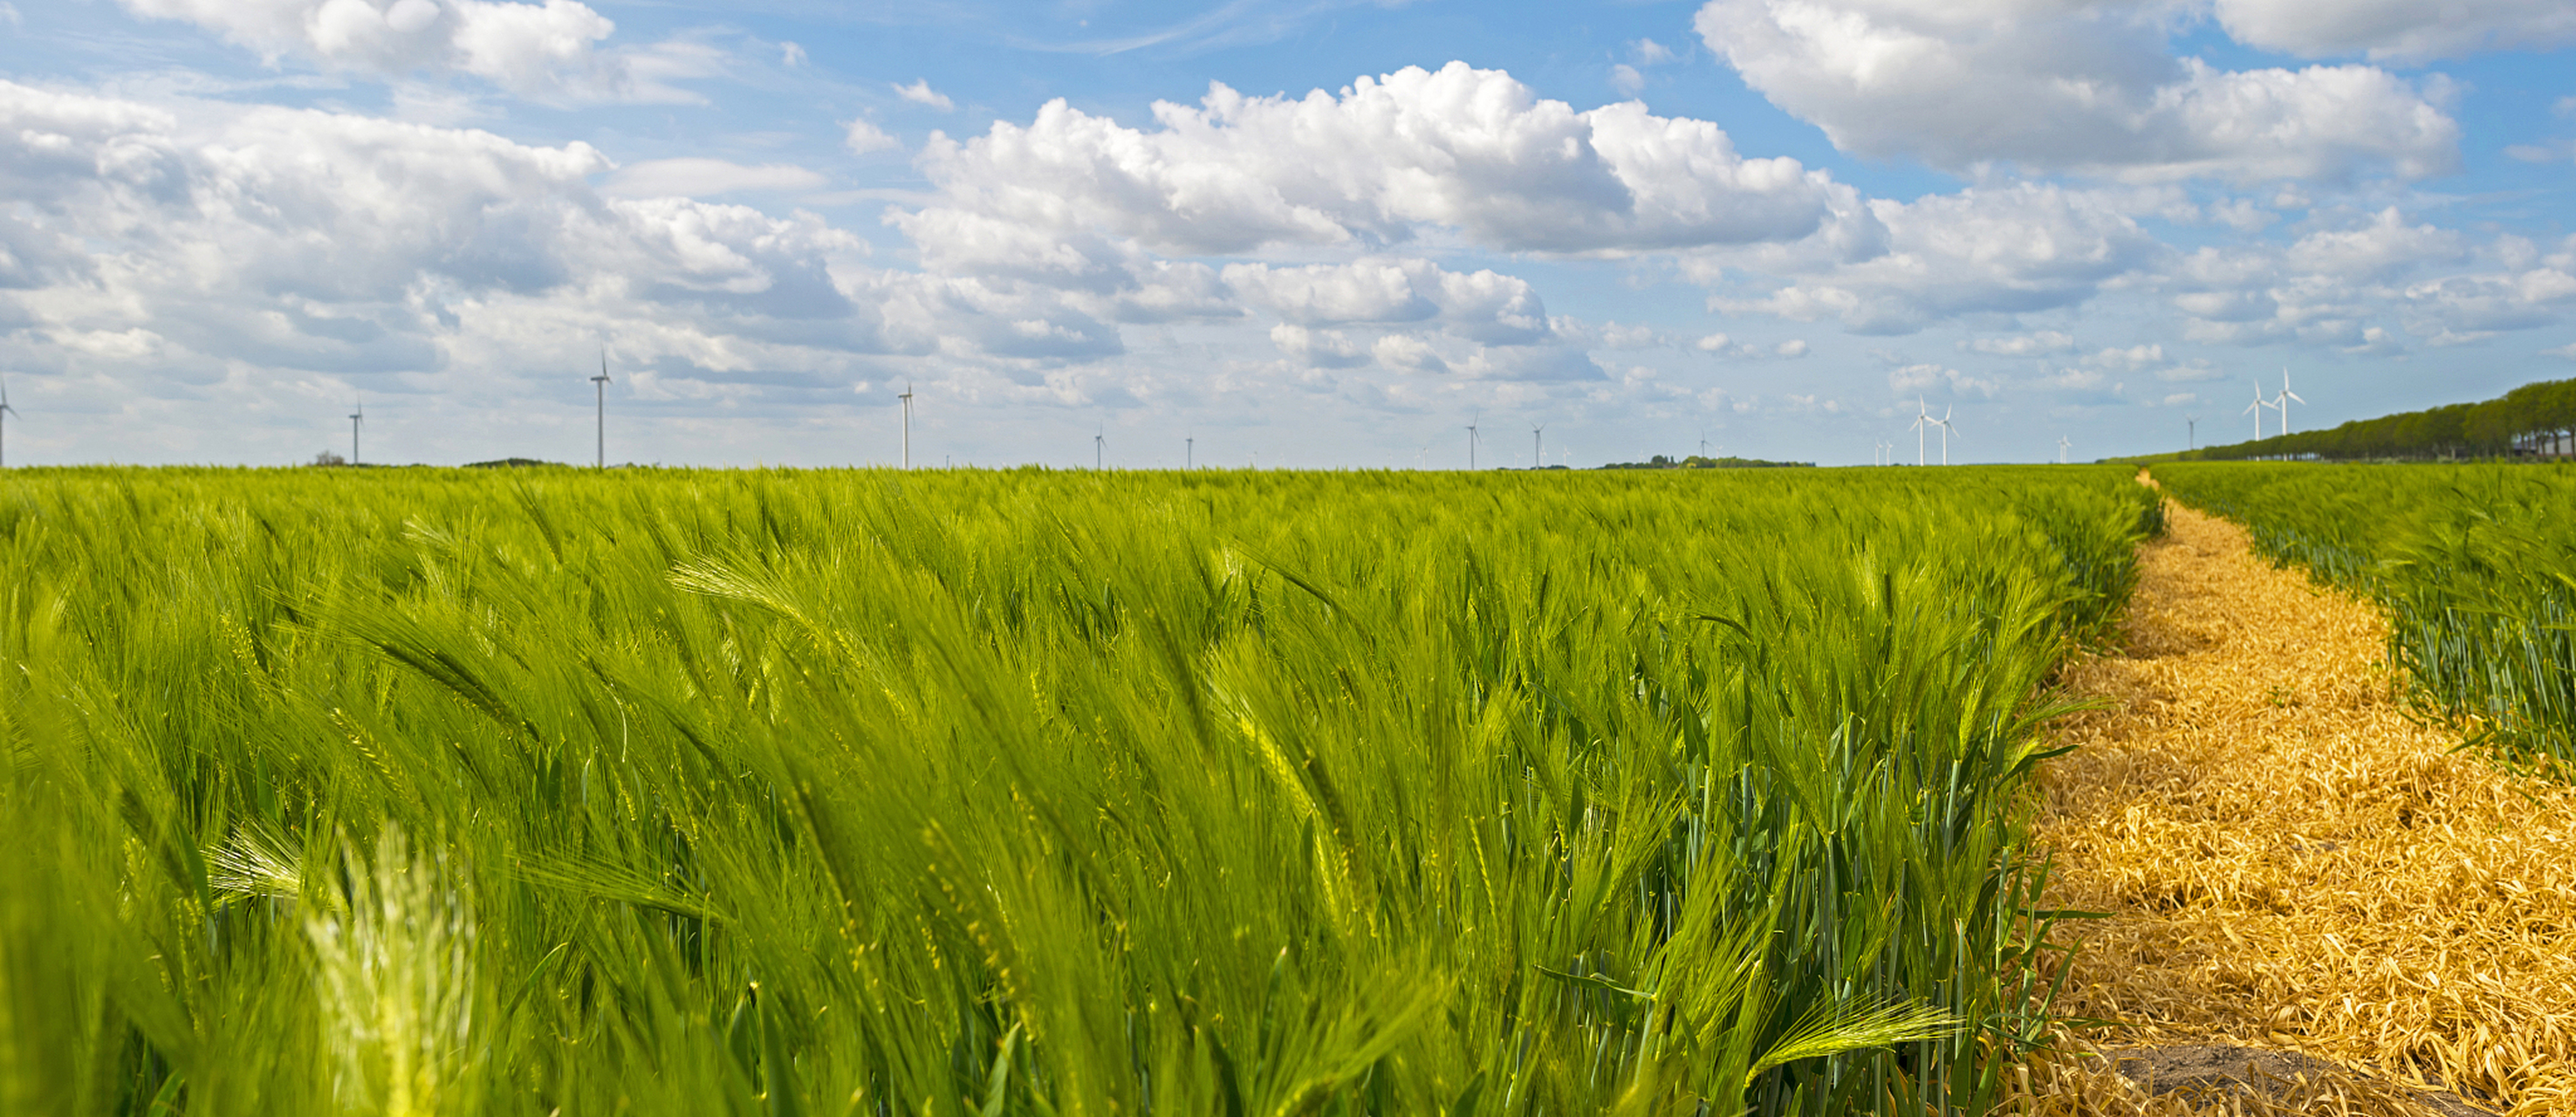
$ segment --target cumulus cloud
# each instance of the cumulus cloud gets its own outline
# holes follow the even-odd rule
[[[1051,101],[1026,125],[996,121],[987,134],[961,141],[935,134],[918,161],[942,194],[936,209],[961,210],[1052,234],[1089,233],[1130,239],[1163,254],[1239,254],[1269,246],[1300,245],[1366,249],[1409,241],[1423,226],[1452,230],[1481,246],[1516,251],[1619,253],[1800,238],[1815,230],[1848,189],[1788,158],[1743,158],[1723,131],[1705,121],[1657,117],[1633,101],[1578,113],[1563,102],[1541,99],[1508,74],[1453,63],[1436,72],[1412,68],[1301,97],[1248,97],[1217,84],[1197,107],[1157,102],[1155,129],[1136,129]]]
[[[955,105],[950,98],[932,88],[924,77],[909,85],[893,84],[894,91],[904,101],[943,111],[952,111]]]
[[[577,0],[544,0],[543,4],[484,0],[120,0],[137,15],[190,22],[261,55],[270,65],[285,57],[301,58],[326,70],[388,76],[422,73],[460,73],[479,77],[520,96],[552,100],[651,99],[652,85],[635,81],[623,61],[597,48],[616,29],[613,22]]]
[[[641,162],[622,167],[610,177],[600,192],[613,197],[706,197],[745,192],[804,192],[819,189],[829,181],[813,170],[786,164],[743,165],[711,158],[676,158]]]
[[[1898,395],[1919,395],[1935,388],[1945,388],[1951,393],[1992,398],[2001,387],[1996,380],[1971,375],[1936,363],[1917,363],[1902,366],[1890,371],[1887,380],[1890,388]]]
[[[1258,264],[1233,264],[1222,270],[1225,281],[1251,305],[1302,325],[1437,322],[1455,335],[1489,344],[1529,344],[1550,339],[1552,329],[1539,296],[1525,280],[1486,270],[1462,274],[1419,259],[1369,259],[1348,264],[1283,267]]]
[[[1803,244],[1703,256],[1686,269],[1712,285],[1723,281],[1729,268],[1799,277],[1759,298],[1712,297],[1711,310],[1770,313],[1794,320],[1838,319],[1856,333],[1905,334],[1955,316],[1980,313],[2018,314],[2073,305],[2089,300],[2108,283],[2158,266],[2171,252],[2101,195],[2046,184],[2022,183],[2001,189],[1974,188],[1906,203],[1875,199],[1840,222],[1847,235]]]
[[[610,163],[586,144],[530,147],[484,133],[306,110],[191,104],[187,120],[167,108],[0,82],[0,188],[22,208],[0,220],[11,273],[0,285],[0,317],[51,346],[19,351],[20,360],[149,354],[169,384],[214,377],[233,363],[332,374],[429,373],[487,357],[503,368],[613,328],[636,358],[659,352],[676,370],[747,375],[859,353],[925,351],[949,325],[924,312],[919,284],[868,269],[866,243],[803,213],[782,218],[648,188],[637,198],[594,192],[586,183]],[[706,178],[707,167],[638,165],[631,187]],[[715,171],[774,180],[796,176],[721,163]]]
[[[1419,336],[1408,334],[1390,334],[1379,338],[1372,347],[1372,353],[1379,363],[1396,371],[1412,373],[1441,373],[1449,370],[1449,364],[1438,355],[1429,342]]]
[[[1756,359],[1796,359],[1807,355],[1809,346],[1802,338],[1769,344],[1749,343],[1737,340],[1724,333],[1714,333],[1700,337],[1691,347],[1699,352],[1731,360]]]
[[[2303,0],[2215,0],[2215,14],[2230,36],[2248,45],[2310,57],[2363,54],[2373,58],[2417,62],[2496,49],[2544,50],[2576,42],[2576,10],[2560,0],[2457,0],[2441,4],[2408,3],[2403,0],[2370,0],[2358,3],[2314,3]]]
[[[867,154],[877,151],[901,147],[900,141],[874,124],[862,118],[850,121],[845,127],[844,148],[854,154]]]
[[[2424,90],[2379,68],[2359,65],[2229,71],[2167,53],[2170,13],[2159,7],[2021,0],[1710,0],[1695,17],[1698,34],[1775,105],[1824,129],[1838,148],[1876,158],[1910,158],[1959,172],[1997,161],[2144,183],[2200,177],[2239,181],[2297,178],[2342,179],[2382,165],[2410,178],[2440,173],[2455,164],[2459,129]]]
[[[2037,356],[2072,351],[2076,340],[2069,334],[2053,331],[2040,331],[2032,334],[1962,340],[1957,344],[1961,350],[1989,355],[2013,357]]]
[[[2179,259],[2159,279],[2172,306],[2185,313],[2183,336],[2194,341],[2242,344],[2297,340],[2371,354],[2402,353],[2405,345],[2392,323],[2429,345],[2463,345],[2505,330],[2537,328],[2560,321],[2576,295],[2576,238],[2546,250],[2514,236],[2479,245],[2462,234],[2387,209],[2325,221],[2289,244],[2200,249]]]
[[[1315,330],[1283,322],[1274,326],[1268,334],[1273,344],[1283,356],[1306,366],[1328,368],[1348,368],[1366,364],[1371,358],[1371,351],[1340,330]]]
[[[2163,363],[2166,356],[2161,344],[2145,343],[2125,348],[2104,348],[2084,358],[2084,364],[2093,368],[2123,371],[2135,371]]]

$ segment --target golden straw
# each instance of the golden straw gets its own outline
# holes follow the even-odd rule
[[[2217,1041],[2308,1053],[2415,1086],[2444,1087],[2489,1110],[2531,1115],[2576,1110],[2576,946],[2564,938],[2576,924],[2576,788],[2504,773],[2459,746],[2458,734],[2414,723],[2392,693],[2382,616],[2371,606],[2254,559],[2239,526],[2173,506],[2170,537],[2147,544],[2121,651],[2075,663],[2061,681],[2070,696],[2105,702],[2054,726],[2062,742],[2083,745],[2039,777],[2038,841],[2057,855],[2054,906],[2112,913],[2109,919],[2064,924],[2059,935],[2083,940],[2060,1011],[2121,1022],[2086,1038],[2106,1048]],[[2034,1084],[2036,1112],[2148,1112],[2111,1103],[2116,1087],[2091,1060],[2059,1059],[2039,1066],[2067,1081]],[[2086,1089],[2105,1094],[2102,1105],[2064,1107]]]

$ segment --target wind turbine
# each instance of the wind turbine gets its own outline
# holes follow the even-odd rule
[[[1185,470],[1194,469],[1194,436],[1185,437]]]
[[[1101,427],[1095,435],[1095,470],[1103,469],[1105,449],[1105,427]]]
[[[1543,458],[1540,453],[1541,441],[1541,433],[1545,424],[1538,424],[1533,426],[1533,469],[1544,468]]]
[[[2067,464],[2067,455],[2071,444],[2066,436],[2062,435],[2058,442],[2060,458],[2059,464]]]
[[[1477,423],[1480,419],[1480,413],[1466,428],[1469,434],[1470,468],[1471,473],[1476,469],[1476,451],[1479,438]]]
[[[350,465],[355,466],[360,463],[360,428],[363,416],[362,396],[354,405],[353,413],[348,417],[352,423],[352,453],[350,457]]]
[[[2255,429],[2254,440],[2261,441],[2261,429],[2262,409],[2269,405],[2263,398],[2260,388],[2259,382],[2254,382],[2254,401],[2245,412],[2254,415]]]
[[[6,416],[17,413],[8,403],[5,388],[5,379],[0,379],[0,468],[5,468],[5,426]]]
[[[914,396],[911,383],[907,382],[906,391],[898,396],[902,406],[902,463],[905,470],[910,469],[909,454],[909,431],[912,414],[912,403]]]
[[[2187,436],[2188,442],[2187,449],[2196,450],[2196,425],[2199,415],[2187,415]]]
[[[1928,407],[1918,395],[1918,419],[1909,427],[1918,434],[1918,467],[1925,466],[1925,430],[1935,423],[1928,414]]]
[[[611,381],[608,374],[603,344],[601,351],[601,370],[599,374],[591,378],[596,390],[597,424],[597,466],[604,470],[605,459],[604,448],[604,388]]]
[[[1704,429],[1699,440],[1699,456],[1704,459],[1707,457],[1708,443]]]
[[[1945,406],[1945,415],[1940,419],[1934,421],[1943,429],[1943,463],[1945,467],[1950,464],[1947,453],[1947,440],[1954,433],[1955,428],[1951,420],[1951,415],[1954,410],[1954,406]]]
[[[2295,401],[2304,405],[2308,402],[2290,390],[2288,370],[2285,365],[2283,372],[2284,380],[2282,390],[2276,395],[2272,405],[2281,416],[2281,434],[2286,436],[2290,431],[2287,415],[2287,402]]]

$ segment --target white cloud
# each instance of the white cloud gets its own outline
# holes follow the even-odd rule
[[[639,162],[618,169],[601,189],[601,193],[614,197],[707,197],[744,192],[808,192],[822,188],[829,180],[813,170],[786,164],[743,165],[710,158],[677,158]]]
[[[1631,44],[1632,51],[1639,65],[1648,66],[1672,62],[1678,57],[1672,50],[1649,38],[1642,38]]]
[[[2576,342],[2571,344],[2540,350],[2540,355],[2564,358],[2576,362]]]
[[[545,0],[544,4],[468,0],[120,0],[137,15],[190,22],[261,55],[270,65],[291,55],[332,71],[382,76],[450,72],[473,75],[520,96],[550,100],[632,99],[651,88],[632,80],[622,59],[601,52],[597,45],[614,33],[615,23],[576,0]]]
[[[2236,198],[2214,203],[2207,208],[2212,220],[2243,233],[2258,233],[2279,220],[2279,215],[2272,210],[2256,205],[2250,199]]]
[[[1371,358],[1371,349],[1355,341],[1340,330],[1314,330],[1283,322],[1272,327],[1269,337],[1281,354],[1301,364],[1327,368],[1348,368],[1366,364]]]
[[[626,198],[597,194],[585,183],[610,165],[590,146],[527,147],[490,134],[315,111],[194,104],[171,108],[0,83],[0,191],[24,208],[0,221],[8,261],[0,317],[19,331],[11,359],[60,372],[68,360],[150,358],[153,391],[185,391],[239,366],[340,375],[431,375],[465,366],[509,370],[558,356],[567,340],[613,334],[624,358],[664,360],[671,375],[788,375],[783,370],[846,367],[850,354],[925,350],[953,326],[925,309],[919,284],[868,269],[866,243],[805,214],[785,218],[673,196]],[[624,172],[629,186],[670,185],[708,168],[643,164]],[[795,170],[715,167],[781,183]]]
[[[1809,244],[1709,255],[1686,262],[1686,270],[1708,284],[1723,282],[1728,268],[1801,277],[1761,298],[1712,297],[1711,310],[1770,313],[1802,322],[1835,317],[1856,333],[1905,334],[1957,315],[1983,313],[2017,314],[2073,305],[2089,300],[2107,284],[2158,265],[2171,253],[2107,198],[2051,185],[2020,183],[2004,189],[1972,188],[1953,195],[1929,195],[1909,204],[1875,199]]]
[[[1055,235],[1087,231],[1137,241],[1154,252],[1230,255],[1289,244],[1365,248],[1409,241],[1422,227],[1454,230],[1475,244],[1507,250],[1613,253],[1801,238],[1816,229],[1847,189],[1789,159],[1743,159],[1723,131],[1704,121],[1655,117],[1633,101],[1578,113],[1565,103],[1540,99],[1507,74],[1452,63],[1436,73],[1413,68],[1302,98],[1248,97],[1217,84],[1198,107],[1156,103],[1157,129],[1135,130],[1052,101],[1026,126],[997,121],[986,135],[960,142],[935,134],[918,161],[943,195],[937,208],[965,209]]]
[[[924,77],[909,85],[894,85],[895,92],[902,100],[942,111],[954,110],[954,103],[949,97],[933,89]]]
[[[1663,347],[1672,341],[1662,331],[1647,325],[1606,322],[1595,328],[1567,318],[1551,319],[1551,331],[1573,343],[1585,346],[1629,350]]]
[[[2376,67],[2352,65],[2229,72],[2167,53],[2169,10],[2046,0],[1710,0],[1695,18],[1698,34],[1774,104],[1824,129],[1838,148],[1874,158],[1911,158],[1959,172],[1997,161],[2139,182],[2201,177],[2240,181],[2300,178],[2341,179],[2382,164],[2409,178],[2440,173],[2455,164],[2459,128],[2425,92]]]
[[[1488,344],[1529,344],[1551,339],[1551,327],[1540,298],[1526,281],[1487,270],[1470,273],[1451,272],[1420,259],[1368,259],[1340,265],[1278,266],[1234,263],[1222,269],[1223,280],[1249,304],[1301,325],[1436,323],[1455,335]]]
[[[2294,270],[2354,282],[2384,280],[2421,263],[2458,260],[2466,254],[2466,241],[2458,233],[2428,224],[2409,224],[2394,206],[2373,215],[2369,223],[2345,229],[2318,231],[2301,238],[2289,248],[2285,263]]]
[[[863,118],[850,121],[845,128],[844,147],[854,154],[866,154],[901,146],[900,141],[868,120]]]
[[[2495,49],[2544,50],[2576,41],[2576,10],[2561,0],[2454,0],[2436,5],[2399,0],[2317,3],[2306,0],[2215,0],[2215,14],[2228,33],[2239,42],[2276,51],[2314,57],[2364,53],[2373,58],[2416,62]]]
[[[2198,402],[2200,397],[2196,393],[2185,392],[2181,393],[2175,393],[2164,396],[2161,402],[2163,406],[2172,407],[2185,406]]]
[[[2540,267],[2518,272],[2495,272],[2449,276],[2409,286],[2404,292],[2411,331],[2453,340],[2433,340],[2427,344],[2455,344],[2462,338],[2481,340],[2497,331],[2535,328],[2555,324],[2566,310],[2576,307],[2576,276],[2556,267]]]
[[[806,64],[808,58],[807,52],[801,45],[791,41],[781,43],[782,65],[792,69]]]
[[[1898,395],[1919,395],[1932,388],[1945,387],[1953,394],[1992,398],[2000,388],[1998,382],[1990,378],[1977,377],[1934,363],[1916,363],[1892,369],[1886,378],[1890,388]]]
[[[2459,232],[2411,219],[2393,207],[2368,214],[2319,214],[2319,227],[2288,244],[2200,249],[2173,262],[2153,283],[2167,288],[2170,305],[2184,312],[2183,337],[2200,343],[2251,344],[2293,340],[2367,354],[2400,354],[2407,345],[2392,324],[2428,344],[2464,344],[2504,330],[2528,329],[2559,322],[2576,301],[2576,238],[2547,251],[2522,238],[2506,236],[2481,244]]]
[[[1622,63],[1611,66],[1609,81],[1612,87],[1625,96],[1634,97],[1643,90],[1645,83],[1644,76],[1636,67]]]
[[[1430,374],[1448,372],[1449,364],[1438,356],[1427,341],[1417,336],[1408,334],[1390,334],[1377,339],[1372,348],[1372,353],[1379,364],[1399,372]]]
[[[1794,339],[1772,344],[1749,343],[1736,340],[1723,333],[1713,333],[1700,338],[1691,345],[1696,351],[1731,360],[1758,359],[1797,359],[1807,355],[1810,346],[1802,339]]]
[[[2085,358],[2084,363],[2089,367],[2122,371],[2134,371],[2163,363],[2166,357],[2160,344],[2144,343],[2126,348],[2105,348]]]
[[[2076,340],[2069,334],[2053,331],[2040,331],[2033,334],[1963,340],[1958,343],[1960,349],[1989,355],[2015,357],[2034,356],[2072,351]]]

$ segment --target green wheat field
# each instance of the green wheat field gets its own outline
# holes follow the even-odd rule
[[[0,489],[0,1114],[530,1114],[1807,1114],[1985,1109],[2019,1053],[2050,1030],[2051,923],[2020,815],[2053,666],[2107,628],[2162,507],[2122,466],[1566,474],[20,469]]]

